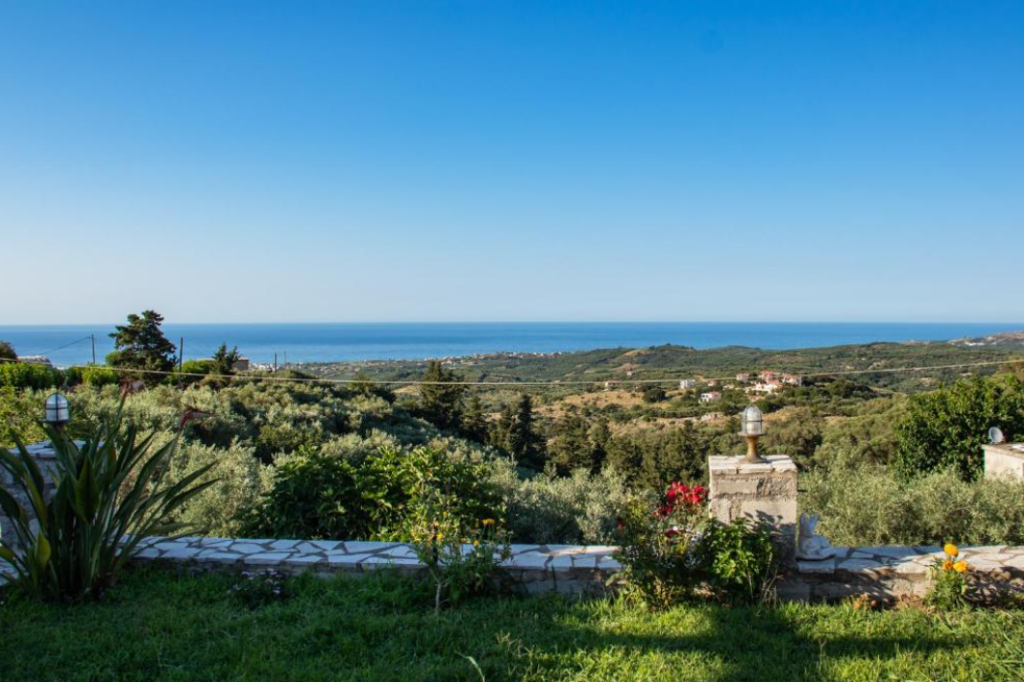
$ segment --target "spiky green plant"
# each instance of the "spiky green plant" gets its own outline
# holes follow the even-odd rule
[[[44,427],[57,455],[52,480],[56,489],[48,500],[45,495],[45,473],[17,438],[17,452],[0,451],[0,466],[8,472],[29,503],[26,510],[11,493],[0,488],[0,507],[8,517],[20,549],[16,550],[0,538],[0,556],[14,568],[7,576],[28,592],[48,599],[77,600],[98,597],[111,585],[142,539],[148,536],[181,534],[187,525],[173,520],[174,511],[216,481],[197,482],[210,470],[205,466],[172,483],[165,482],[166,464],[176,448],[181,434],[161,447],[153,449],[154,434],[139,438],[136,426],[121,424],[123,403],[112,419],[102,422],[79,446],[59,429]]]

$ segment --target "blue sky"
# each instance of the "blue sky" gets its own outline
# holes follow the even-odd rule
[[[173,321],[636,320],[735,320],[1024,321],[1024,276],[1014,264],[1024,249],[1024,10],[1022,2],[427,2],[174,2],[84,3],[4,2],[0,16],[0,323],[107,322],[151,306]]]

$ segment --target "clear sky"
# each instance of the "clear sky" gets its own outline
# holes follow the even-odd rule
[[[257,321],[734,320],[1024,321],[1024,2],[793,2],[595,2],[181,1],[56,3],[11,0],[0,5],[0,324],[116,321],[150,306],[175,322]]]

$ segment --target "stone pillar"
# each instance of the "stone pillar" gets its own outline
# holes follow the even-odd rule
[[[782,547],[784,560],[789,561],[794,557],[797,529],[797,468],[790,457],[782,455],[766,456],[764,463],[747,463],[742,456],[709,456],[709,505],[712,515],[720,521],[727,523],[744,516],[754,521],[766,521],[774,527],[776,539]]]

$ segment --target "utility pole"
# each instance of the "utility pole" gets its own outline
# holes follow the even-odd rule
[[[184,347],[184,338],[180,336],[179,351],[179,372],[181,372],[183,367]]]
[[[284,359],[283,357],[284,364],[284,368],[287,368],[288,364],[287,355],[287,350],[283,351]]]
[[[92,364],[96,366],[96,357],[95,338],[95,334],[90,335],[92,350]]]
[[[278,368],[278,355],[275,351],[274,356],[274,372],[276,372]]]

